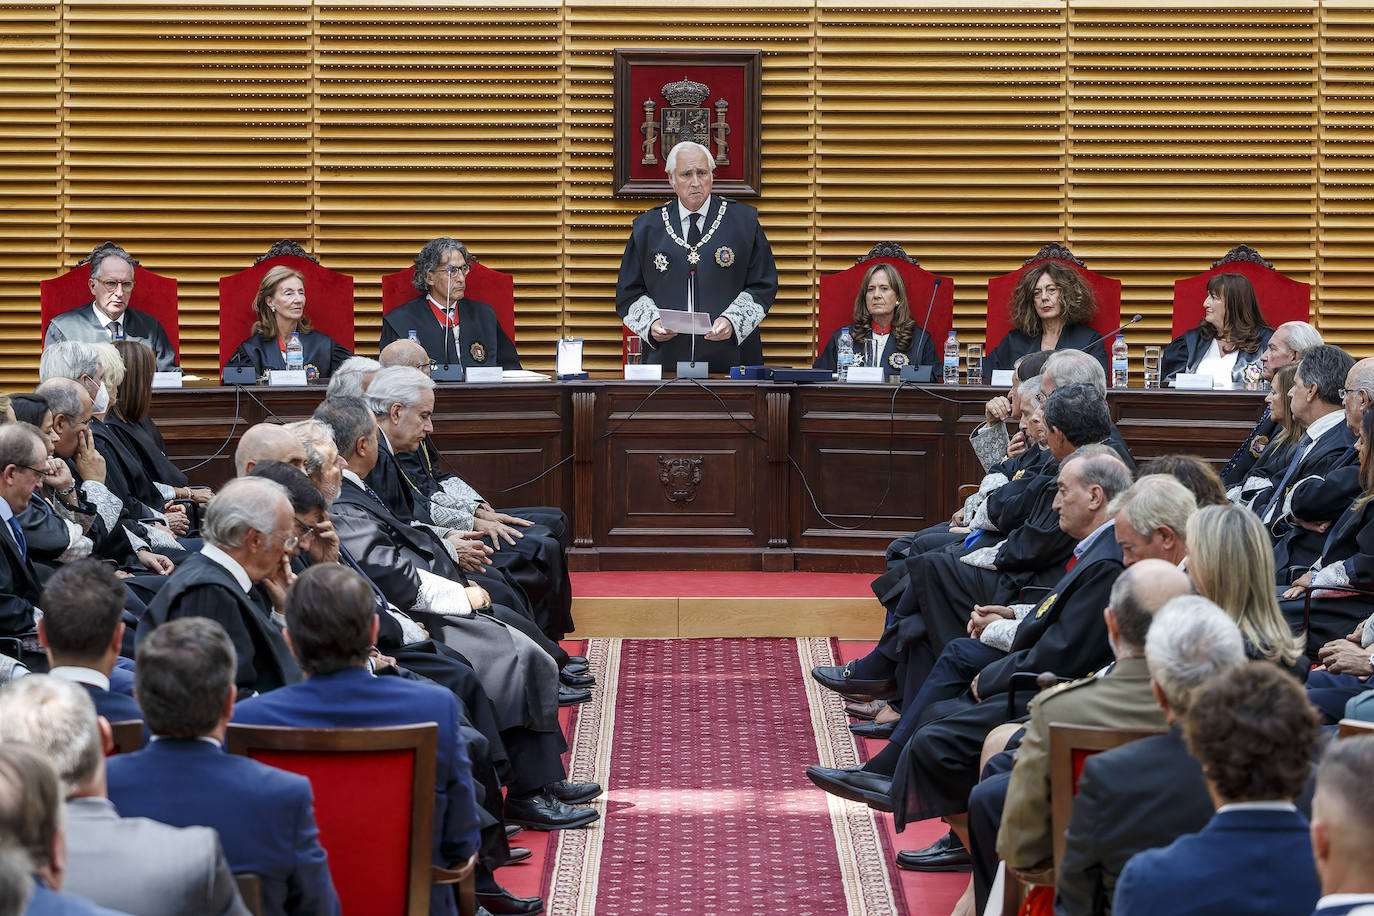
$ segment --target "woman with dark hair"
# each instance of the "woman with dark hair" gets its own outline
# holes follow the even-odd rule
[[[250,366],[260,376],[270,369],[286,370],[286,348],[293,333],[298,333],[303,353],[303,365],[310,379],[330,376],[339,365],[353,354],[321,332],[314,330],[304,314],[306,300],[303,274],[289,267],[278,264],[264,274],[254,301],[256,319],[249,337],[240,344],[226,365],[235,367]]]
[[[934,365],[936,360],[935,346],[926,330],[916,323],[911,315],[904,283],[897,268],[880,263],[867,268],[854,303],[852,323],[848,327],[853,343],[856,365],[868,365],[864,358],[870,339],[879,356],[873,364],[883,367],[887,374],[897,374],[906,365]],[[846,327],[835,331],[820,356],[816,359],[813,368],[836,370],[838,341]]]
[[[1220,273],[1208,280],[1203,319],[1199,325],[1175,339],[1165,348],[1162,358],[1162,376],[1166,383],[1179,372],[1209,374],[1221,387],[1242,386],[1250,382],[1257,383],[1262,377],[1260,357],[1274,331],[1264,321],[1253,286],[1244,275],[1237,273]]]
[[[168,459],[165,452],[165,440],[149,415],[151,403],[151,384],[156,365],[155,356],[150,348],[138,341],[122,340],[114,343],[124,363],[125,374],[103,426],[119,442],[121,455],[132,455],[133,462],[150,481],[163,499],[193,499],[203,506],[213,494],[207,487],[191,487],[185,474]],[[136,470],[125,468],[125,473],[141,473]]]
[[[1299,441],[1306,432],[1306,425],[1294,416],[1290,408],[1289,393],[1294,384],[1298,366],[1291,364],[1279,368],[1274,374],[1271,387],[1266,397],[1271,419],[1275,421],[1278,431],[1263,447],[1262,453],[1241,484],[1228,490],[1228,496],[1233,502],[1260,511],[1266,506],[1275,485],[1285,474],[1290,464]]]
[[[1198,508],[1214,505],[1224,505],[1228,503],[1223,483],[1212,465],[1197,456],[1182,454],[1169,454],[1152,459],[1139,470],[1139,477],[1155,474],[1171,475],[1193,494]]]
[[[1016,285],[1010,304],[1010,318],[1014,327],[985,359],[985,373],[1012,368],[1018,358],[1038,350],[1082,349],[1098,359],[1106,370],[1108,366],[1107,345],[1088,324],[1097,312],[1093,291],[1071,266],[1051,259],[1026,270]]]

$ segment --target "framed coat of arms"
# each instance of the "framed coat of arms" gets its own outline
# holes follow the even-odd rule
[[[613,193],[617,196],[672,196],[665,169],[665,157],[676,143],[689,139],[709,148],[715,163],[713,191],[735,197],[759,196],[761,180],[761,51],[665,50],[615,50],[614,55],[614,148]]]

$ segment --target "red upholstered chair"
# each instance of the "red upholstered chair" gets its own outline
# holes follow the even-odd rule
[[[312,256],[294,242],[284,241],[273,246],[249,268],[219,279],[220,332],[219,363],[221,371],[235,350],[249,335],[256,316],[253,305],[261,279],[268,270],[280,264],[293,268],[303,274],[306,296],[305,315],[314,327],[350,351],[355,349],[354,282],[351,276],[325,268]]]
[[[298,728],[229,724],[226,736],[227,750],[310,778],[321,845],[328,853],[330,872],[344,912],[382,916],[427,916],[432,883],[459,883],[460,912],[467,916],[476,912],[473,870],[471,866],[451,871],[432,866],[432,856],[437,727],[434,723],[378,728]]]
[[[155,274],[135,262],[135,286],[129,300],[129,306],[151,315],[160,322],[180,360],[177,281],[173,278]],[[45,339],[48,324],[56,316],[90,303],[93,298],[88,285],[90,274],[90,255],[80,261],[76,267],[63,275],[40,282],[40,340]]]
[[[486,267],[469,255],[470,271],[466,280],[465,297],[491,305],[502,327],[513,342],[515,341],[515,321],[514,276]],[[383,276],[382,299],[383,315],[419,296],[413,285],[414,267]]]
[[[855,264],[843,271],[820,277],[819,285],[817,355],[823,350],[834,332],[852,323],[854,303],[866,271],[877,262],[897,268],[906,287],[909,309],[918,325],[924,324],[938,357],[952,324],[954,283],[951,278],[941,276],[936,290],[937,275],[925,270],[896,243],[876,244],[865,257],[857,259]],[[933,307],[930,300],[935,292]],[[925,319],[929,308],[931,317]]]
[[[985,353],[991,352],[1012,328],[1010,316],[1010,301],[1016,285],[1026,270],[1045,260],[1055,260],[1067,264],[1076,271],[1093,291],[1097,306],[1096,315],[1089,325],[1101,335],[1109,334],[1121,324],[1121,281],[1093,272],[1065,246],[1055,244],[1044,247],[1015,271],[988,279],[987,328],[985,343]]]
[[[1311,284],[1294,280],[1278,272],[1252,248],[1242,245],[1234,248],[1208,270],[1200,274],[1180,279],[1174,282],[1172,337],[1176,338],[1199,324],[1203,317],[1207,281],[1216,274],[1231,272],[1243,274],[1254,286],[1261,311],[1270,327],[1275,328],[1288,321],[1309,321],[1311,305]]]

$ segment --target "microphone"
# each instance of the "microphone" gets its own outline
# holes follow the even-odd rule
[[[1087,344],[1077,349],[1085,351],[1107,339],[1111,338],[1125,329],[1143,320],[1143,315],[1137,314],[1116,329],[1106,334],[1098,336]]]
[[[916,346],[913,349],[919,360],[922,344],[928,336],[928,324],[933,311],[934,303],[940,287],[942,278],[935,275],[932,293],[925,318],[922,323],[921,328],[921,334],[916,342]]]

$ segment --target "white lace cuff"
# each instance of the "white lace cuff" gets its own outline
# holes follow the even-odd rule
[[[976,549],[959,557],[960,562],[978,568],[988,570],[996,570],[996,563],[1000,546],[1005,542],[1000,542],[996,545]]]
[[[659,320],[659,310],[655,302],[647,296],[641,296],[631,304],[623,321],[624,325],[632,332],[646,341],[650,341],[650,327],[654,321]]]
[[[996,533],[1000,533],[994,524],[991,522],[987,506],[987,501],[984,499],[971,521],[966,516],[965,525],[973,529]]]
[[[472,616],[473,610],[463,585],[421,569],[417,571],[420,581],[420,586],[415,607],[420,610],[443,616],[456,616],[467,617]]]
[[[174,535],[162,528],[148,525],[144,527],[148,535],[148,542],[159,551],[166,550],[182,550],[181,546]]]
[[[123,528],[132,549],[136,553],[141,550],[149,549],[148,542],[129,529]]]
[[[749,292],[741,292],[723,311],[721,316],[729,320],[735,331],[737,344],[746,339],[755,330],[765,317],[766,312],[754,299]]]
[[[1347,586],[1351,584],[1348,572],[1343,561],[1328,564],[1317,571],[1313,576],[1311,583],[1312,588],[1328,588],[1342,586]]]
[[[980,641],[986,645],[1004,651],[1009,651],[1014,639],[1020,620],[1008,619],[999,619],[991,622],[986,626],[980,635]]]
[[[92,541],[84,536],[81,526],[64,519],[64,524],[67,530],[69,541],[68,546],[58,558],[58,563],[67,563],[90,556],[93,546]]]
[[[423,642],[426,638],[425,632],[422,627],[409,617],[389,604],[387,610],[391,617],[396,620],[402,631],[402,646],[408,646]]]
[[[166,484],[154,481],[154,485],[164,500],[164,503],[175,498],[175,488]]]
[[[482,505],[482,498],[473,488],[460,478],[453,476],[445,479],[442,485],[443,492],[448,496],[455,506],[466,506],[471,514]]]
[[[105,523],[107,529],[112,531],[119,525],[119,517],[123,507],[121,501],[102,483],[91,481],[85,481],[80,488],[86,500],[96,508],[97,513]]]

